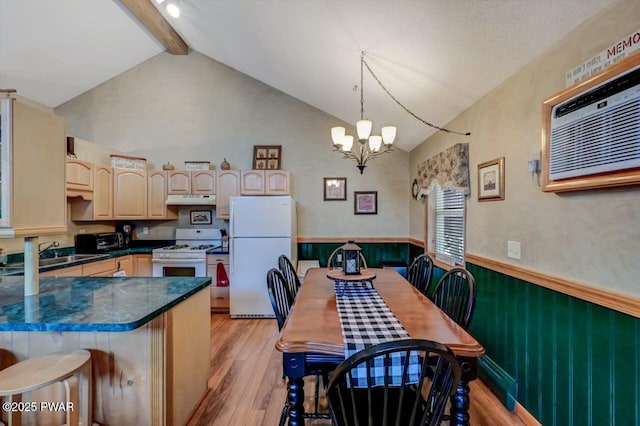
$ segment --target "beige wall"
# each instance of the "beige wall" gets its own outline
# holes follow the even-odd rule
[[[298,202],[298,234],[303,237],[338,237],[355,236],[406,237],[409,233],[409,153],[399,150],[371,162],[362,176],[353,163],[332,152],[330,127],[344,123],[302,102],[196,52],[185,56],[160,54],[58,107],[55,111],[66,118],[69,134],[133,155],[147,157],[150,167],[159,168],[168,161],[180,168],[186,160],[210,161],[217,169],[225,157],[235,169],[251,169],[253,145],[282,145],[282,168],[291,171],[293,196]],[[353,215],[353,190],[377,190],[379,199],[378,215]],[[343,202],[323,202],[322,177],[343,176],[347,177],[348,199]],[[167,237],[173,227],[168,221],[156,226],[150,222],[150,234],[158,238]]]
[[[640,253],[640,189],[634,188],[579,192],[561,195],[540,192],[530,182],[526,161],[537,156],[541,148],[541,102],[565,88],[565,73],[640,28],[640,2],[630,0],[621,2],[580,27],[546,53],[513,76],[450,123],[448,127],[471,131],[469,138],[438,134],[430,138],[410,153],[410,178],[417,176],[417,163],[458,142],[469,141],[470,147],[471,194],[467,201],[467,252],[473,254],[618,292],[640,296]],[[505,156],[506,179],[505,200],[479,203],[477,199],[477,164]],[[413,199],[410,203],[410,235],[421,240],[424,233],[424,205]],[[519,261],[506,257],[508,239],[522,243],[522,257]]]

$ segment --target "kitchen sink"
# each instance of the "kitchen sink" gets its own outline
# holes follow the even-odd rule
[[[61,256],[50,258],[39,259],[39,266],[42,267],[51,266],[62,265],[75,262],[87,260],[96,260],[109,257],[105,254],[76,254],[74,255]],[[12,264],[8,264],[3,268],[24,268],[24,263],[13,263]]]

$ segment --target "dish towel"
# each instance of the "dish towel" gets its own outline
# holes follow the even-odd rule
[[[334,288],[345,347],[345,359],[358,352],[368,347],[391,340],[409,339],[410,336],[371,284],[335,282]],[[400,386],[402,382],[402,367],[405,361],[405,354],[395,353],[390,356],[390,364],[389,368],[391,379],[389,384],[393,386]],[[385,367],[383,355],[373,360],[372,377],[373,386],[384,386]],[[406,383],[418,383],[421,375],[420,361],[417,352],[411,352],[409,362],[409,376]],[[367,368],[365,363],[352,370],[351,387],[367,387]]]

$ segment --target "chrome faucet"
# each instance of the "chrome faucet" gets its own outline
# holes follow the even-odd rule
[[[57,241],[51,241],[49,242],[45,242],[41,243],[38,245],[39,257],[46,251],[52,248],[56,248],[59,247],[59,242]],[[40,247],[46,244],[49,244],[43,249]]]

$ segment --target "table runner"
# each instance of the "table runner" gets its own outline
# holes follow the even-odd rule
[[[391,340],[410,339],[409,335],[375,289],[371,283],[356,283],[334,282],[334,288],[343,337],[345,344],[345,359],[358,352],[368,347]],[[391,378],[390,385],[397,386],[402,384],[402,368],[405,361],[404,353],[395,353],[390,355],[390,364],[389,369]],[[384,385],[385,367],[384,363],[385,357],[381,356],[373,359],[372,378],[372,386],[378,386]],[[416,352],[410,352],[408,383],[418,383],[421,374],[419,358]],[[367,387],[367,371],[366,362],[352,370],[351,385],[355,387]]]

